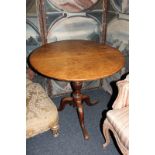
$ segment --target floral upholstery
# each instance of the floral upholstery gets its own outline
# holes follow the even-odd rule
[[[58,113],[57,109],[55,105],[48,96],[43,89],[40,84],[32,82],[31,80],[27,79],[26,84],[26,136],[27,138],[31,137],[48,130],[51,129],[56,137],[59,128],[58,121]]]
[[[103,133],[105,137],[106,141],[104,145],[102,146],[106,147],[110,142],[109,134],[109,130],[111,130],[113,133],[119,147],[121,151],[124,155],[128,155],[129,145],[129,74],[124,80],[120,81],[117,82],[118,90],[118,95],[114,103],[113,104],[113,109],[108,111],[106,115],[106,118],[103,125]]]

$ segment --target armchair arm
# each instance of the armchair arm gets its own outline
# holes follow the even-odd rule
[[[114,103],[113,104],[112,108],[115,109],[119,109],[125,107],[129,105],[129,75],[127,75],[125,79],[117,82],[118,90],[118,95]]]

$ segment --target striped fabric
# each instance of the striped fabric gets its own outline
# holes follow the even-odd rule
[[[126,148],[129,148],[129,108],[128,106],[120,109],[111,110],[107,112],[107,118],[108,120],[111,124],[117,133],[119,137],[119,138],[123,144]]]
[[[115,101],[116,102],[114,102],[112,107],[114,108],[112,109],[119,109],[123,107],[125,107],[129,105],[129,75],[127,75],[126,79],[122,80],[123,81],[119,81],[117,82],[118,90],[118,95]]]

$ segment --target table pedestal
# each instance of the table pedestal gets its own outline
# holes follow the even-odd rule
[[[89,137],[87,129],[85,128],[84,121],[84,117],[83,104],[82,106],[83,101],[85,101],[87,105],[92,106],[90,105],[94,105],[98,102],[96,101],[92,102],[90,101],[90,97],[87,95],[81,94],[82,82],[71,82],[71,86],[73,90],[73,92],[71,96],[72,97],[65,97],[61,99],[60,105],[58,109],[60,111],[64,109],[66,104],[69,104],[75,106],[73,107],[77,107],[78,116],[79,116],[80,125],[82,129],[83,134],[85,139],[89,139]]]

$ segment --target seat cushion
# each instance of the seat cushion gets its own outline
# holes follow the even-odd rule
[[[128,106],[121,109],[117,109],[108,111],[107,114],[107,118],[108,120],[111,124],[117,133],[117,134],[119,137],[119,138],[125,147],[128,149],[129,145],[129,115],[128,110],[129,112],[129,107]]]
[[[58,113],[57,109],[55,105],[52,101],[48,96],[44,90],[41,86],[41,85],[37,83],[33,83],[33,82],[27,79],[26,92],[26,130],[27,138],[35,135],[44,131],[47,131],[51,125],[58,121]]]

